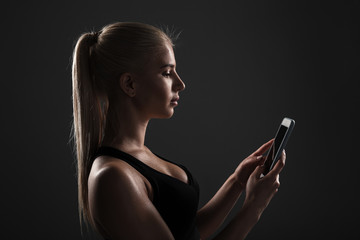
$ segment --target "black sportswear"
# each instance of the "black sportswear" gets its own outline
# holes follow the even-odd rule
[[[176,164],[157,155],[159,158],[176,165],[183,169],[187,175],[188,183],[155,170],[129,154],[111,147],[101,147],[98,151],[95,157],[103,155],[114,157],[126,162],[130,165],[146,178],[151,184],[153,191],[153,203],[156,208],[171,231],[176,240],[199,240],[200,236],[196,226],[196,217],[199,201],[199,186],[198,184],[186,167],[179,164]]]

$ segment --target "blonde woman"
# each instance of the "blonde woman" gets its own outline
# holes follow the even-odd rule
[[[179,100],[179,93],[186,87],[177,72],[172,39],[162,31],[150,25],[139,23],[121,22],[108,25],[98,32],[84,33],[77,42],[73,57],[73,91],[74,135],[78,166],[79,213],[82,221],[89,222],[104,239],[114,240],[127,239],[207,239],[219,228],[237,201],[242,192],[247,191],[243,206],[236,216],[214,239],[244,239],[248,233],[258,220],[279,187],[279,174],[285,163],[285,153],[274,169],[264,177],[260,178],[263,168],[264,159],[262,156],[271,145],[272,139],[244,160],[239,165],[210,201],[199,209],[199,187],[193,175],[183,166],[169,161],[154,153],[144,145],[147,126],[152,118],[171,118]]]

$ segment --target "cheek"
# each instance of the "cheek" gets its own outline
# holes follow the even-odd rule
[[[162,81],[160,82],[159,80],[158,84],[154,84],[150,87],[148,89],[149,95],[159,100],[168,100],[170,97],[171,99],[171,86],[166,82]]]
[[[155,105],[154,108],[157,105],[162,106],[169,104],[172,96],[171,95],[171,85],[167,82],[160,79],[156,79],[150,84],[145,84],[141,87],[137,93],[137,96],[138,100],[142,102],[142,105],[146,105],[150,107],[149,105]]]

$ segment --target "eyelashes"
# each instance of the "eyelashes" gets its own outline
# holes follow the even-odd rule
[[[167,72],[163,72],[162,74],[164,77],[168,77],[171,76],[171,72],[165,71]]]
[[[178,73],[177,75],[177,72],[173,66],[172,68],[164,69],[165,70],[161,73],[163,77],[167,77],[165,78],[172,77],[177,77]]]

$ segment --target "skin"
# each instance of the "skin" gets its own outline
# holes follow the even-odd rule
[[[165,44],[140,73],[125,73],[120,77],[119,82],[117,110],[111,113],[113,117],[119,114],[119,130],[114,134],[109,129],[105,130],[104,145],[119,149],[132,155],[151,167],[158,171],[176,178],[184,182],[188,181],[186,173],[180,168],[157,157],[144,145],[147,125],[151,118],[169,118],[173,115],[180,92],[186,88],[176,71],[176,63],[174,53],[170,44]],[[94,160],[88,181],[90,214],[97,229],[103,237],[114,240],[121,239],[174,239],[168,227],[152,203],[153,197],[153,191],[151,185],[146,178],[125,162],[108,156],[101,156]],[[280,185],[279,180],[279,174],[285,163],[285,152],[272,171],[262,178],[260,176],[264,160],[262,156],[271,145],[273,140],[270,140],[249,156],[243,160],[210,201],[199,210],[197,216],[197,226],[203,240],[210,237],[222,224],[244,190],[246,190],[246,197],[242,208],[231,222],[214,239],[244,239],[247,234],[256,223],[276,192]]]

